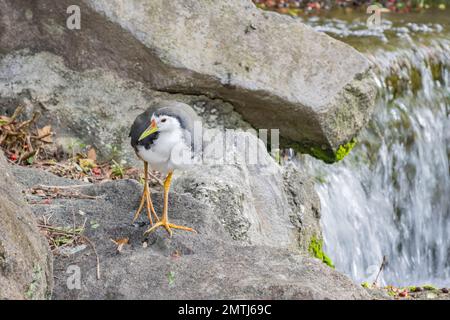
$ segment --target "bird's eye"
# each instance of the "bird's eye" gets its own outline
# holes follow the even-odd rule
[[[166,120],[168,119],[164,118],[160,121],[163,123],[167,121]]]

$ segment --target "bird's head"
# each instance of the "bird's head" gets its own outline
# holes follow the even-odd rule
[[[140,141],[157,132],[167,132],[176,130],[180,128],[180,123],[178,119],[174,117],[167,115],[162,114],[160,115],[153,114],[151,118],[151,122],[149,127],[142,133],[139,139],[139,141]]]

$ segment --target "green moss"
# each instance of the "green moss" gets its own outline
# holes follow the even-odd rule
[[[411,69],[410,76],[411,86],[413,93],[416,93],[421,89],[422,85],[422,76],[420,72],[421,71],[416,68],[412,67]]]
[[[431,285],[427,284],[429,285],[425,285],[424,284],[423,289],[428,290],[438,290],[435,286]]]
[[[335,154],[331,151],[329,150],[325,150],[319,147],[311,147],[308,153],[314,157],[323,161],[330,164],[336,162],[335,158]]]
[[[357,143],[356,139],[352,139],[348,142],[339,146],[335,153],[331,148],[325,146],[321,147],[316,145],[312,143],[300,143],[285,139],[281,138],[281,145],[284,147],[288,147],[292,148],[299,153],[308,154],[329,164],[331,164],[339,161],[349,154],[349,153]]]
[[[335,267],[330,258],[324,253],[323,248],[323,241],[318,239],[314,236],[311,239],[308,250],[312,256],[320,260],[327,265],[332,268],[336,268]]]
[[[411,286],[407,287],[408,291],[411,292],[415,292],[417,289],[417,287],[415,286]]]
[[[391,74],[391,75],[386,77],[385,82],[386,84],[390,89],[392,93],[394,98],[397,97],[402,90],[400,87],[400,79],[397,74]]]
[[[25,294],[26,299],[31,300],[35,299],[36,297],[35,296],[39,288],[42,283],[42,270],[40,266],[40,265],[35,264],[33,268],[32,280]]]
[[[347,156],[357,143],[356,139],[352,139],[351,141],[339,147],[336,153],[336,157],[337,161],[343,160],[345,156]]]
[[[356,139],[352,139],[351,141],[345,144],[339,146],[338,150],[334,153],[332,151],[328,150],[324,150],[320,148],[314,147],[311,148],[311,155],[312,155],[317,158],[322,160],[327,163],[334,163],[340,161],[346,157],[350,152],[356,144]]]
[[[444,70],[442,62],[431,62],[430,64],[430,68],[432,75],[434,81],[438,81],[442,83],[443,81],[443,70]]]
[[[396,296],[396,292],[392,291],[393,290],[389,290],[388,289],[387,294],[392,297]]]
[[[364,288],[371,288],[371,284],[367,282],[364,282],[360,285]]]

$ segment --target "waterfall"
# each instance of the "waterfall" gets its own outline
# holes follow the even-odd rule
[[[373,116],[366,129],[359,134],[357,147],[341,162],[329,166],[307,156],[300,156],[300,165],[308,167],[317,179],[316,188],[321,200],[324,248],[338,269],[348,275],[357,282],[373,281],[380,267],[384,255],[388,263],[377,282],[382,285],[390,284],[399,286],[429,284],[450,286],[450,175],[449,171],[450,143],[450,90],[449,86],[450,54],[450,42],[444,39],[429,42],[426,46],[411,43],[411,47],[392,51],[381,51],[368,55],[373,64],[380,93]]]

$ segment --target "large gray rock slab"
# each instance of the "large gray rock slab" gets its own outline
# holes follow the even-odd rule
[[[279,128],[285,144],[320,157],[329,162],[339,159],[350,141],[365,124],[370,115],[375,95],[375,87],[369,78],[369,62],[353,48],[322,33],[317,32],[293,18],[257,9],[250,0],[216,1],[201,0],[147,1],[138,0],[122,1],[91,0],[79,1],[63,0],[56,2],[48,0],[27,1],[23,0],[1,0],[0,5],[1,51],[5,52],[25,48],[50,51],[62,56],[72,68],[79,70],[100,67],[116,71],[121,75],[143,82],[151,88],[174,93],[203,94],[231,102],[249,123],[258,128]],[[81,6],[81,30],[69,30],[66,26],[66,8],[74,4]]]
[[[26,117],[31,117],[32,112],[38,112],[42,115],[39,121],[42,126],[52,124],[58,144],[68,147],[78,143],[94,146],[103,159],[113,156],[126,160],[131,164],[140,165],[130,145],[128,134],[135,117],[149,107],[162,101],[182,102],[190,105],[202,117],[204,127],[225,128],[251,128],[234,109],[231,104],[203,96],[193,96],[158,92],[147,88],[141,83],[120,78],[116,72],[98,69],[86,71],[74,71],[68,68],[61,57],[45,52],[34,54],[26,50],[22,50],[0,57],[0,113],[11,115],[19,104],[25,106]]]
[[[321,239],[322,235],[319,223],[320,202],[311,179],[293,165],[280,166],[266,150],[264,143],[254,135],[248,132],[236,131],[224,133],[217,130],[210,130],[205,133],[205,137],[202,165],[182,174],[175,179],[173,188],[178,193],[189,193],[198,200],[210,206],[213,212],[222,223],[232,238],[249,244],[296,249],[306,253],[312,238]]]
[[[50,297],[53,283],[52,264],[52,255],[49,250],[46,241],[37,228],[35,219],[28,205],[24,200],[19,186],[12,174],[10,168],[0,151],[0,300],[7,299],[45,299]]]
[[[52,224],[71,227],[75,221],[78,226],[87,218],[85,235],[95,244],[100,259],[101,279],[97,281],[95,256],[89,247],[73,255],[55,257],[55,286],[53,299],[367,299],[371,297],[360,287],[354,284],[346,277],[317,260],[289,249],[262,245],[250,245],[244,241],[234,240],[211,206],[193,198],[190,193],[171,192],[169,218],[175,223],[196,227],[198,234],[175,231],[173,238],[169,238],[165,230],[158,230],[147,237],[142,236],[149,225],[143,217],[135,224],[130,223],[139,201],[143,186],[134,181],[120,180],[81,188],[83,193],[98,196],[98,200],[68,199],[55,199],[49,204],[33,204],[33,212],[38,216],[52,214]],[[16,168],[16,173],[25,189],[43,182],[55,185],[64,185],[73,183],[32,169]],[[79,289],[67,287],[67,281],[74,273],[65,271],[80,268],[81,281]],[[128,237],[130,241],[119,255],[110,239],[118,239]],[[161,212],[162,198],[160,192],[153,192],[153,198],[157,212]],[[228,194],[223,194],[223,202],[229,202]],[[32,195],[27,200],[38,200]],[[143,247],[143,241],[149,245]]]

